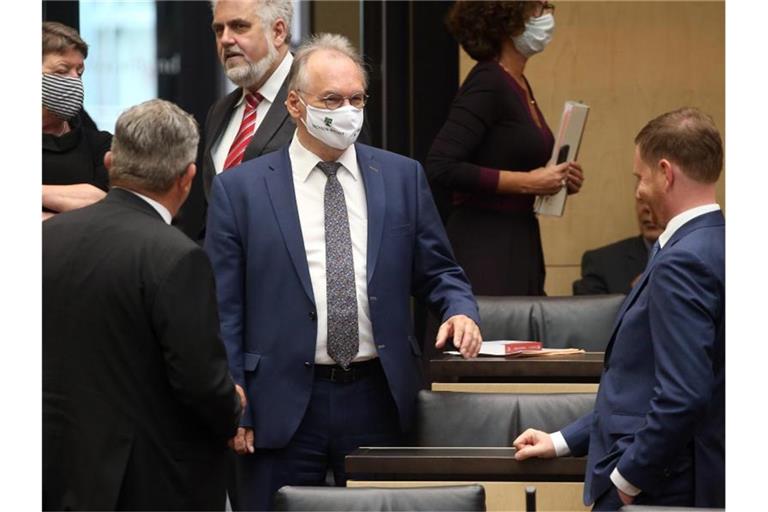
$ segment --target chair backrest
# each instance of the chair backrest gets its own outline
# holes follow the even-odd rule
[[[594,406],[595,393],[553,394],[474,393],[466,392],[443,392],[421,391],[417,399],[417,417],[415,442],[417,446],[448,447],[475,447],[510,446],[516,437],[527,428],[535,428],[550,432],[558,430],[592,410]]]
[[[464,511],[485,512],[485,491],[482,486],[475,484],[458,486],[407,488],[362,488],[285,486],[278,490],[274,498],[275,510],[280,511]]]
[[[589,351],[604,351],[609,341],[613,325],[625,296],[621,295],[594,295],[590,296],[537,297],[493,297],[485,296],[477,297],[479,308],[483,338],[488,340],[501,339],[537,340],[542,342],[546,348],[582,348]]]

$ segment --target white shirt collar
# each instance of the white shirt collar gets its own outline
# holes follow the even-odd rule
[[[277,95],[281,87],[288,75],[293,61],[293,56],[291,52],[287,52],[281,63],[258,91],[264,99],[268,100],[270,104],[274,102]],[[241,97],[235,105],[235,109],[242,104],[246,95],[250,93],[246,89],[242,89]]]
[[[294,134],[292,141],[289,147],[289,154],[293,169],[293,173],[296,178],[302,181],[306,181],[312,171],[322,159],[303,146],[298,138],[298,129]],[[340,163],[344,169],[346,169],[355,180],[359,180],[359,169],[357,163],[355,144],[351,144],[336,161]]]
[[[142,199],[155,209],[162,218],[165,223],[170,225],[172,221],[172,216],[168,209],[163,205],[157,201],[133,190],[121,187],[116,187],[127,191],[141,198]]]
[[[685,211],[672,218],[667,224],[666,228],[661,234],[658,239],[660,248],[663,248],[677,230],[690,221],[697,217],[714,211],[718,211],[721,209],[719,205],[714,203],[696,207]]]

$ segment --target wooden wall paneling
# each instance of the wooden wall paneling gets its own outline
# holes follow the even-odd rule
[[[579,277],[581,255],[586,251],[638,233],[633,204],[635,179],[632,175],[633,138],[643,125],[658,114],[683,106],[695,106],[711,114],[725,139],[725,2],[613,2],[557,2],[555,38],[544,52],[529,61],[526,72],[542,111],[552,129],[556,131],[564,100],[582,100],[592,107],[579,158],[585,170],[586,182],[581,193],[570,198],[563,218],[540,217],[547,273],[546,291],[550,295],[570,295],[572,281]],[[474,62],[461,51],[460,60],[460,81],[464,78]],[[718,182],[718,200],[725,209],[725,176]]]

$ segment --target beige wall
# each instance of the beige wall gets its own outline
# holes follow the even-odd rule
[[[312,2],[313,25],[312,30],[314,33],[325,32],[341,34],[349,38],[353,45],[357,48],[361,48],[360,21],[360,2],[354,2],[347,0],[324,0]]]
[[[633,204],[634,179],[632,173],[633,138],[647,121],[659,114],[683,106],[697,106],[712,116],[725,138],[725,2],[556,2],[556,33],[546,51],[530,60],[525,72],[550,127],[556,132],[564,100],[580,100],[592,106],[579,157],[587,179],[581,193],[570,197],[563,218],[540,218],[547,273],[546,291],[550,295],[571,295],[571,282],[579,277],[581,255],[585,251],[638,233]],[[461,51],[460,80],[464,78],[474,62]],[[718,184],[718,201],[725,208],[724,176]]]

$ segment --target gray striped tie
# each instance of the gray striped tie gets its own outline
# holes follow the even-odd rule
[[[358,320],[354,268],[349,223],[343,190],[337,178],[337,171],[341,164],[337,162],[318,162],[317,166],[327,177],[324,196],[326,258],[327,310],[327,354],[342,367],[347,368],[358,352],[359,346]]]

